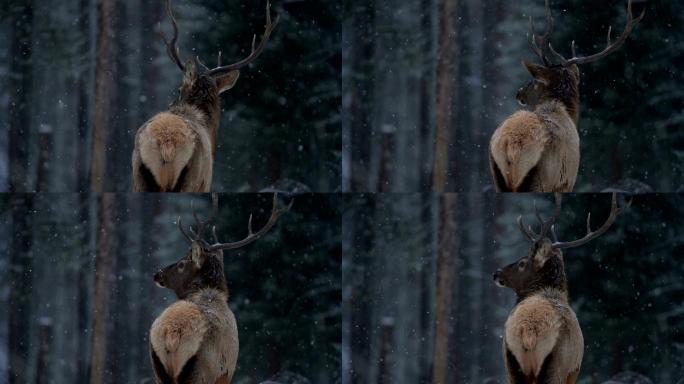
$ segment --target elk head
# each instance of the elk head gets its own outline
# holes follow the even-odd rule
[[[567,283],[561,249],[580,246],[600,236],[608,230],[617,216],[630,206],[631,201],[622,207],[618,207],[615,192],[612,196],[611,211],[605,222],[597,230],[592,231],[590,222],[591,214],[587,214],[587,232],[585,236],[577,240],[566,242],[558,241],[554,229],[554,225],[561,212],[561,194],[555,193],[555,212],[549,219],[543,219],[535,204],[534,208],[536,216],[540,224],[539,232],[535,233],[530,226],[526,227],[523,222],[522,215],[518,217],[517,222],[521,231],[532,243],[528,253],[516,261],[496,271],[493,275],[494,281],[498,286],[511,288],[517,295],[520,300],[543,288],[555,288],[567,293]]]
[[[552,100],[560,100],[566,107],[569,114],[576,123],[579,116],[579,89],[580,75],[578,65],[594,62],[619,49],[635,27],[644,18],[645,9],[637,19],[633,18],[632,9],[632,0],[628,1],[626,26],[622,33],[615,42],[611,41],[611,27],[609,27],[607,35],[607,46],[601,51],[589,56],[577,56],[574,39],[571,45],[572,58],[567,59],[553,49],[550,40],[553,31],[554,21],[550,11],[549,0],[545,0],[546,24],[546,30],[543,35],[536,35],[531,17],[528,38],[529,47],[541,61],[542,65],[524,61],[523,65],[533,78],[528,84],[518,90],[516,97],[517,101],[523,106],[533,109],[542,102]],[[558,62],[554,62],[549,56],[550,52]]]
[[[185,61],[181,60],[179,49],[177,45],[178,35],[178,26],[169,0],[166,0],[166,10],[173,28],[173,34],[171,40],[167,41],[163,34],[162,35],[168,55],[183,73],[183,79],[174,105],[187,103],[198,108],[209,115],[211,121],[218,124],[219,102],[219,95],[233,87],[239,78],[239,70],[254,61],[263,51],[273,30],[279,21],[278,17],[272,22],[270,11],[270,1],[266,6],[266,21],[265,30],[258,45],[256,45],[256,34],[253,38],[251,54],[242,60],[228,65],[221,65],[221,52],[218,56],[218,67],[211,69],[203,64],[198,58]]]
[[[252,228],[252,218],[251,214],[248,223],[248,235],[240,241],[225,243],[219,242],[213,225],[212,228],[213,244],[206,241],[204,236],[207,229],[212,223],[218,208],[218,200],[216,196],[213,197],[213,213],[206,219],[201,219],[193,208],[193,216],[196,222],[195,228],[189,227],[187,232],[183,227],[179,216],[177,223],[180,231],[190,243],[190,248],[180,260],[159,270],[154,276],[154,281],[158,286],[170,289],[175,292],[179,299],[183,299],[192,293],[204,288],[213,288],[227,293],[227,285],[224,273],[223,251],[229,249],[236,249],[247,245],[265,235],[276,222],[281,215],[289,210],[294,201],[284,207],[279,207],[277,194],[274,194],[271,214],[266,224],[255,233]]]

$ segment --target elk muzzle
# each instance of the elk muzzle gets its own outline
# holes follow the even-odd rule
[[[502,277],[503,270],[500,268],[493,273],[493,278],[496,285],[500,287],[505,287],[504,281]]]
[[[516,94],[516,99],[519,104],[520,105],[524,107],[527,105],[526,100],[525,102],[524,96],[525,88],[520,87]]]
[[[162,288],[166,287],[165,286],[164,279],[164,271],[161,269],[155,273],[153,279],[156,285]]]

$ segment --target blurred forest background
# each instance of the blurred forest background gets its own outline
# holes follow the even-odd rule
[[[0,3],[0,110],[9,111],[0,115],[0,191],[48,191],[52,192],[101,191],[130,191],[131,154],[135,132],[147,119],[166,108],[175,97],[183,75],[167,56],[159,32],[159,21],[168,37],[171,30],[162,1],[114,0],[5,0]],[[298,181],[314,191],[332,191],[340,189],[341,137],[340,129],[341,1],[273,0],[271,10],[281,18],[263,54],[252,65],[243,69],[237,85],[222,96],[223,112],[219,131],[212,191],[257,191],[277,182]],[[209,66],[215,66],[218,52],[222,51],[223,63],[238,61],[249,54],[253,34],[261,35],[264,31],[266,0],[172,0],[180,30],[179,45],[183,60],[197,56]],[[90,175],[94,151],[105,154],[103,163],[96,168],[107,177],[103,186],[91,185]]]
[[[153,375],[148,356],[148,332],[154,318],[176,299],[173,293],[154,284],[151,277],[157,270],[180,259],[189,247],[175,223],[180,214],[184,223],[192,223],[191,201],[201,215],[209,212],[209,198],[190,195],[106,194],[99,196],[87,194],[0,195],[0,306],[11,309],[0,311],[0,383],[151,383]],[[260,383],[276,373],[286,371],[302,375],[313,383],[339,383],[340,370],[340,205],[337,197],[328,195],[297,196],[292,208],[266,236],[247,247],[225,253],[225,271],[230,292],[229,304],[238,319],[240,350],[234,384]],[[221,241],[234,241],[246,236],[249,214],[254,212],[254,228],[261,226],[270,214],[272,195],[220,195],[217,232]],[[92,352],[98,342],[100,353]]]
[[[516,225],[516,217],[523,213],[526,223],[535,224],[533,205],[535,199],[543,215],[552,212],[552,195],[472,194],[388,194],[351,197],[343,218],[343,383],[505,383],[504,366],[501,350],[503,325],[515,302],[513,290],[497,287],[491,277],[495,270],[525,255],[530,245]],[[634,198],[631,208],[619,216],[607,233],[586,245],[564,251],[571,305],[576,312],[584,334],[585,350],[579,384],[603,383],[615,374],[629,370],[649,377],[653,383],[680,383],[684,373],[684,232],[684,197],[679,195],[641,195]],[[585,236],[586,216],[590,211],[594,228],[604,221],[610,209],[610,195],[570,194],[563,197],[563,210],[556,227],[560,240],[571,240]]]
[[[531,79],[520,62],[535,59],[527,44],[529,17],[533,17],[538,30],[544,28],[544,0],[346,0],[342,33],[343,73],[343,190],[408,192],[429,191],[479,192],[493,188],[488,163],[488,145],[491,134],[506,117],[519,109],[515,96],[517,90]],[[633,0],[635,17],[645,8],[646,16],[619,51],[596,63],[581,66],[581,103],[579,129],[581,145],[581,162],[575,192],[600,191],[611,188],[633,191],[684,191],[684,75],[680,69],[684,66],[684,2],[665,0]],[[569,57],[571,40],[576,40],[578,54],[591,54],[603,49],[608,28],[612,25],[614,38],[625,26],[627,0],[550,0],[556,24],[552,46]],[[447,166],[443,169],[444,181],[434,181],[435,153],[447,155]],[[445,139],[443,151],[435,151],[437,136]]]

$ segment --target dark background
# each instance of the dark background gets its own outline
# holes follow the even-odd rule
[[[207,196],[135,194],[122,195],[52,194],[26,195],[0,195],[0,306],[10,309],[0,311],[0,382],[19,383],[151,383],[152,375],[148,354],[148,332],[154,318],[176,299],[173,293],[154,284],[151,277],[157,270],[182,258],[189,246],[176,226],[177,217],[181,215],[186,225],[192,222],[191,203],[204,215],[210,210]],[[237,317],[240,349],[234,383],[259,383],[279,372],[292,372],[306,377],[312,383],[333,383],[339,381],[340,307],[340,205],[337,197],[328,195],[298,196],[290,212],[283,215],[268,234],[245,248],[225,252],[225,272],[230,293],[229,305]],[[248,215],[253,212],[255,231],[270,215],[271,195],[220,195],[217,232],[221,241],[235,241],[246,236]],[[106,343],[105,373],[101,378],[92,379],[93,344]],[[108,309],[104,331],[97,332],[96,306],[104,304]],[[107,288],[98,292],[94,284],[103,279]],[[112,220],[102,223],[104,208]]]
[[[515,302],[514,291],[494,285],[491,274],[498,268],[513,262],[527,253],[529,242],[520,232],[515,220],[522,213],[527,224],[536,224],[532,202],[537,202],[544,217],[552,211],[551,195],[513,194],[494,195],[490,194],[386,194],[357,196],[351,199],[343,219],[343,346],[343,372],[351,371],[350,383],[504,383],[505,379],[501,346],[504,323]],[[579,383],[603,383],[618,372],[633,371],[649,377],[653,383],[679,383],[684,374],[684,281],[682,219],[684,201],[681,195],[644,195],[635,197],[631,208],[618,217],[607,233],[584,246],[563,250],[569,286],[570,304],[576,313],[583,332],[585,347]],[[563,212],[555,228],[560,240],[571,240],[585,236],[587,212],[591,212],[593,229],[602,224],[610,210],[610,195],[571,194],[563,196]],[[435,380],[435,361],[445,361],[445,381]],[[437,356],[434,351],[436,342],[446,343],[446,354]],[[439,275],[449,281],[439,293]],[[442,318],[439,309],[448,300],[450,304]],[[438,330],[440,320],[447,326]]]
[[[103,167],[106,178],[102,191],[130,191],[131,157],[135,132],[147,119],[167,108],[181,83],[182,73],[167,56],[158,32],[160,20],[167,37],[172,31],[161,1],[113,0],[8,0],[0,4],[0,110],[9,111],[0,115],[0,191],[34,191],[71,192],[91,190],[89,175],[97,122],[103,131],[105,160]],[[243,69],[237,85],[222,96],[223,112],[219,132],[212,191],[257,191],[277,182],[298,181],[314,191],[331,192],[340,188],[340,33],[341,5],[339,1],[293,0],[274,0],[271,13],[280,15],[280,21],[262,55],[251,65]],[[180,30],[179,47],[183,60],[197,56],[209,66],[215,66],[218,52],[223,51],[223,64],[240,60],[249,54],[253,34],[261,35],[264,31],[266,0],[172,0]],[[112,82],[103,92],[107,98],[94,96],[96,79]],[[112,23],[110,33],[100,34],[103,19]],[[94,109],[109,107],[109,113],[99,120]],[[110,49],[100,50],[104,36],[108,39]],[[95,71],[97,60],[108,67],[100,72]],[[109,12],[101,4],[111,4]]]
[[[544,29],[544,0],[349,0],[344,2],[343,40],[343,188],[349,191],[391,191],[395,192],[442,191],[433,180],[436,135],[440,129],[446,133],[448,161],[443,191],[478,192],[492,188],[488,159],[488,142],[496,127],[509,115],[519,109],[515,96],[517,90],[531,79],[521,64],[521,60],[538,60],[528,48],[526,35],[531,14],[539,33]],[[680,191],[684,188],[683,149],[684,77],[680,69],[684,64],[684,2],[665,0],[634,0],[635,18],[645,7],[646,15],[620,50],[597,62],[581,66],[579,135],[581,148],[581,161],[575,192],[583,192],[617,188],[629,191]],[[556,27],[552,38],[553,48],[569,58],[570,42],[576,39],[578,55],[591,54],[604,49],[608,26],[612,24],[614,40],[625,26],[627,0],[550,0]],[[450,116],[440,125],[437,117],[441,112]],[[439,90],[444,90],[446,97],[439,99]]]

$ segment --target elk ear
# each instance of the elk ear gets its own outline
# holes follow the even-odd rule
[[[185,64],[185,69],[183,75],[183,85],[185,86],[192,87],[197,79],[197,67],[193,59],[188,59]]]
[[[202,248],[198,242],[193,242],[191,246],[191,259],[193,263],[194,263],[197,269],[201,269],[203,265],[205,260],[205,256]]]
[[[527,61],[523,61],[523,65],[528,72],[532,75],[532,77],[545,84],[549,84],[546,78],[546,67]]]
[[[234,86],[238,79],[240,74],[239,70],[234,70],[216,79],[218,89],[220,94],[230,89]]]

